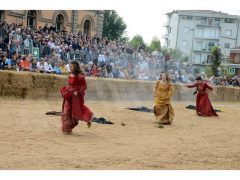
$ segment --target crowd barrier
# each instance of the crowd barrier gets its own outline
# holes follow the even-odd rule
[[[59,91],[61,87],[67,84],[67,75],[61,75],[45,74],[26,72],[0,71],[0,96],[4,97],[8,96],[12,97],[25,98],[30,98],[34,99],[39,98],[61,98]],[[153,93],[156,82],[152,81],[127,80],[106,78],[88,77],[86,78],[88,87],[87,89],[86,96],[86,100],[104,100],[115,101],[124,100],[128,101],[143,100],[148,100],[153,101]],[[210,94],[210,99],[217,101],[236,102],[240,100],[240,88],[230,87],[221,87],[219,86],[215,88],[217,92],[217,96]],[[192,101],[196,99],[193,93],[196,89],[189,89],[185,87],[181,84],[174,84],[174,94],[173,99],[180,101]]]

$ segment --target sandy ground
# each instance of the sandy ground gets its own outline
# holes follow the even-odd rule
[[[184,108],[190,102],[173,102],[173,106],[176,114],[173,124],[162,129],[155,126],[153,114],[149,113],[131,111],[124,108],[143,105],[152,108],[152,102],[103,102],[89,101],[87,104],[95,113],[98,117],[102,116],[115,123],[114,125],[106,125],[93,123],[92,127],[88,129],[86,124],[82,122],[74,130],[73,135],[63,135],[60,130],[60,117],[54,116],[46,116],[45,112],[53,110],[58,111],[61,109],[61,100],[21,100],[0,98],[0,169],[240,169],[240,103],[215,103],[215,108],[223,110],[219,118],[202,118],[195,115],[195,111]],[[123,121],[127,126],[120,125]]]

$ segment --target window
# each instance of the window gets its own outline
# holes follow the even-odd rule
[[[201,64],[201,54],[196,54],[195,57],[195,64]]]
[[[188,45],[188,41],[187,40],[183,40],[182,42],[182,46],[185,47],[189,46]]]
[[[202,41],[197,41],[197,50],[201,51],[203,48],[202,49],[203,43]]]
[[[207,24],[207,18],[205,17],[201,17],[201,24]]]
[[[88,20],[87,19],[84,23],[84,34],[86,34],[88,36],[92,35],[91,34],[91,22]]]
[[[215,18],[215,20],[214,24],[216,25],[220,25],[221,19],[219,18]]]
[[[226,18],[225,21],[225,23],[233,23],[233,19]]]
[[[189,28],[188,27],[184,27],[183,32],[186,34],[190,33],[189,32]]]
[[[230,47],[230,43],[224,43],[224,48],[229,49]]]
[[[187,19],[192,20],[194,18],[191,16],[187,16]]]
[[[214,19],[210,18],[208,20],[208,25],[213,25],[213,20]]]
[[[64,16],[62,14],[58,14],[56,18],[56,30],[61,31],[63,30],[64,24]]]
[[[171,27],[169,27],[169,33],[171,33]]]
[[[232,35],[232,30],[226,30],[226,35],[227,37],[231,37]]]
[[[27,19],[27,27],[28,25],[31,29],[32,28],[36,27],[36,23],[37,15],[36,11],[32,10],[30,10],[29,12],[28,10]]]
[[[203,28],[199,28],[197,32],[198,33],[198,37],[201,37],[199,38],[203,37],[204,31],[204,29]]]

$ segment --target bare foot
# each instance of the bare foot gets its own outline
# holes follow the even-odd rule
[[[87,125],[89,129],[91,126],[91,122],[87,122]]]

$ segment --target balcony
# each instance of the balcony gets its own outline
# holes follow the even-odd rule
[[[206,53],[210,53],[211,52],[210,49],[206,48],[201,49],[197,48],[194,48],[193,51],[196,52]]]
[[[199,26],[211,26],[220,27],[221,25],[220,21],[215,21],[201,20],[202,21],[198,21],[196,25]]]
[[[168,22],[164,22],[163,25],[165,27],[167,27],[171,24]]]
[[[219,38],[219,36],[196,36],[193,38],[198,39],[214,40],[218,40]]]

